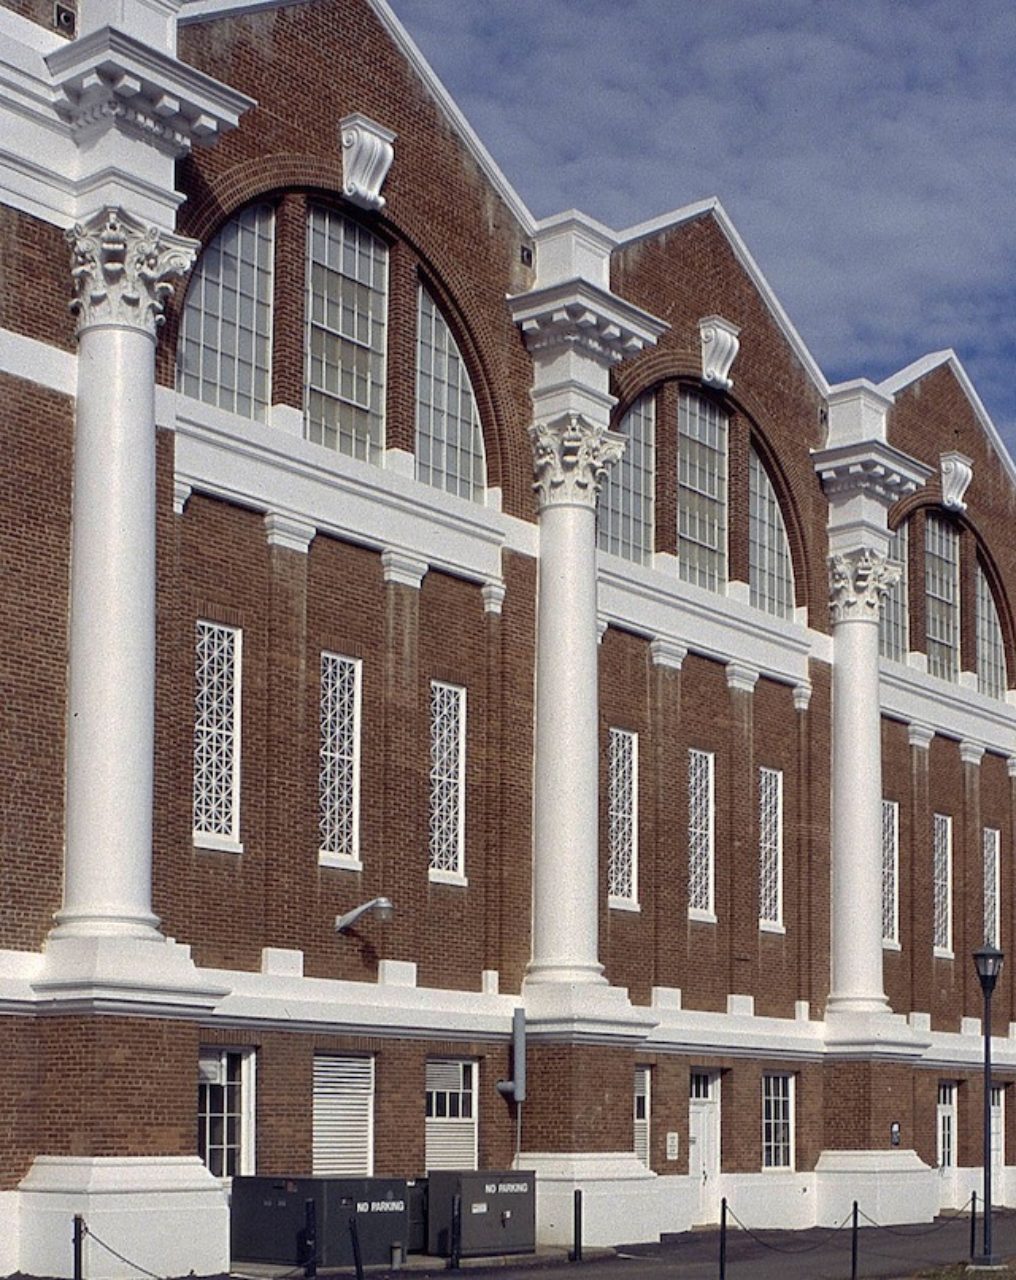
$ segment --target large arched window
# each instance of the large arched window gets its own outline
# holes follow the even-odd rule
[[[993,698],[1004,698],[1008,686],[1003,634],[996,604],[986,574],[979,562],[976,566],[976,633],[978,689]]]
[[[482,499],[486,473],[483,440],[474,393],[461,353],[449,328],[429,292],[421,285],[418,291],[418,314],[416,380],[416,476],[425,483],[469,499]]]
[[[960,664],[960,534],[952,523],[936,515],[929,515],[926,522],[925,535],[925,588],[926,648],[929,673],[947,680],[957,680]]]
[[[727,581],[727,460],[728,416],[715,402],[693,391],[683,389],[680,394],[678,414],[678,557],[680,577],[685,581],[713,591],[723,591]]]
[[[791,617],[794,607],[794,586],[790,551],[785,525],[774,488],[756,450],[752,446],[749,461],[749,560],[750,602],[754,606],[781,617]]]
[[[178,348],[177,385],[182,393],[239,414],[264,419],[270,400],[271,326],[272,301],[274,212],[268,204],[254,205],[227,223],[204,251],[194,271],[183,310]]]
[[[904,523],[893,533],[887,557],[900,566],[900,576],[888,592],[883,602],[880,617],[880,651],[883,656],[896,661],[905,661],[909,648],[909,606],[908,601],[909,579],[909,525]]]
[[[634,402],[620,422],[618,429],[626,438],[625,450],[619,462],[608,472],[598,503],[598,545],[604,551],[638,563],[650,563],[654,544],[655,422],[655,395],[648,392]]]

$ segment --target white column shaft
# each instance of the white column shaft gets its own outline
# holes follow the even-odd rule
[[[537,642],[533,946],[527,981],[602,982],[597,953],[598,787],[598,737],[595,511],[587,504],[545,506],[541,515]]]

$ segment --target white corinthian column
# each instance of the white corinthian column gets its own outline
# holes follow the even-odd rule
[[[834,645],[832,684],[832,852],[831,985],[828,1013],[867,1013],[888,1011],[882,972],[882,784],[879,682],[879,615],[884,596],[900,576],[900,568],[870,548],[830,556],[830,598]]]
[[[79,346],[73,496],[66,838],[64,899],[52,937],[137,937],[161,941],[151,903],[155,640],[155,341],[170,278],[186,273],[194,260],[194,243],[142,224],[121,209],[108,207],[66,234],[71,247]]]
[[[526,982],[604,983],[597,955],[598,738],[595,507],[605,470],[623,454],[624,438],[575,414],[566,414],[555,420],[530,427],[540,518],[536,696],[534,890],[532,957]]]

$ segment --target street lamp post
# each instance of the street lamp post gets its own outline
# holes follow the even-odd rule
[[[983,1256],[976,1261],[981,1265],[993,1267],[995,1260],[992,1255],[991,1222],[992,1211],[991,1154],[991,999],[1004,959],[1003,952],[987,942],[973,953],[973,959],[984,998],[984,1093],[983,1116]]]

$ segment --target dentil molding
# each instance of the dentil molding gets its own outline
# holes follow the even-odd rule
[[[394,158],[393,143],[398,135],[360,113],[352,113],[340,122],[343,170],[343,194],[353,203],[369,211],[381,211],[386,202],[380,191]]]
[[[550,505],[580,505],[595,508],[598,494],[609,467],[621,457],[625,443],[624,436],[594,424],[579,414],[567,413],[547,423],[537,423],[529,427],[534,456],[535,488],[541,510]]]
[[[95,324],[140,329],[154,338],[156,329],[163,321],[164,302],[173,290],[169,279],[187,274],[194,262],[198,246],[196,242],[142,223],[123,209],[107,207],[65,233],[72,252],[71,270],[76,296],[70,307],[77,318],[79,333]]]
[[[900,577],[902,568],[876,552],[866,548],[858,551],[835,554],[829,558],[830,580],[830,605],[833,624],[854,620],[868,620],[877,623],[882,599]]]

